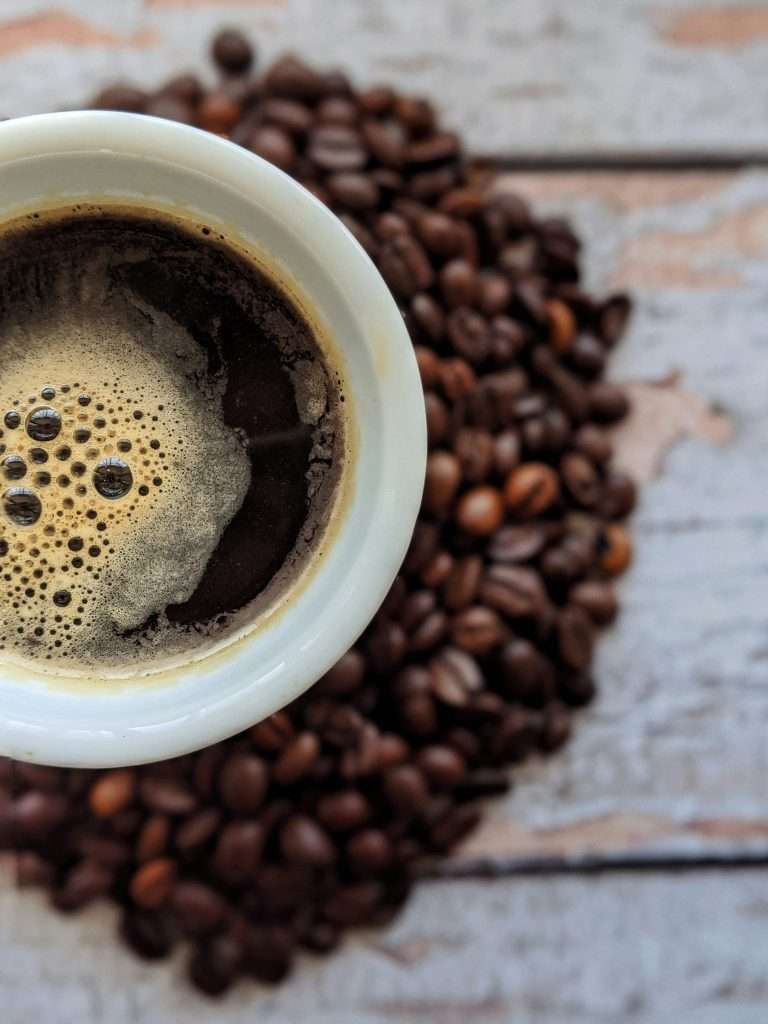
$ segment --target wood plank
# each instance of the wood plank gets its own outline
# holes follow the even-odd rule
[[[474,151],[494,154],[570,152],[696,151],[737,152],[750,148],[765,149],[765,102],[760,84],[768,53],[767,13],[762,3],[727,0],[613,0],[547,1],[453,0],[449,3],[415,3],[411,0],[356,0],[320,5],[307,0],[133,0],[101,5],[85,0],[6,0],[0,11],[0,114],[11,115],[78,103],[98,87],[120,75],[153,86],[170,67],[200,62],[211,32],[222,23],[243,25],[258,42],[266,59],[288,48],[311,54],[327,65],[343,64],[361,81],[384,80],[436,98],[449,121],[466,134]]]
[[[541,858],[573,864],[583,858],[768,855],[766,734],[768,720],[764,602],[768,594],[768,503],[763,484],[768,472],[768,424],[764,412],[768,367],[763,311],[768,273],[768,174],[760,173],[718,176],[610,175],[510,176],[504,183],[533,198],[540,209],[570,213],[585,240],[589,284],[600,289],[614,284],[631,289],[639,302],[631,333],[615,353],[614,375],[633,382],[638,411],[617,439],[623,458],[647,480],[633,525],[637,548],[636,564],[622,585],[623,615],[599,647],[596,674],[602,692],[562,756],[522,768],[515,793],[497,805],[460,853],[462,871]]]
[[[245,983],[216,1008],[179,983],[184,964],[152,966],[134,960],[111,941],[111,914],[102,908],[79,920],[28,913],[31,896],[21,906],[9,892],[0,895],[0,986],[3,1024],[205,1024],[216,1015],[231,1024],[259,1021],[271,1024],[467,1024],[663,1024],[764,1024],[768,1013],[768,954],[764,940],[768,923],[768,884],[763,874],[715,872],[702,876],[617,876],[609,880],[572,878],[426,884],[395,923],[387,931],[360,936],[329,960],[305,959],[289,984],[274,992]]]

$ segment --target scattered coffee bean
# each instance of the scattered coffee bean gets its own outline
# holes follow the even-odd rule
[[[631,304],[623,294],[596,301],[579,288],[578,241],[563,221],[537,218],[522,197],[488,188],[461,155],[460,139],[440,129],[431,104],[380,85],[358,92],[341,71],[321,72],[290,55],[253,77],[254,49],[242,34],[227,29],[211,44],[220,84],[208,89],[197,74],[176,76],[151,94],[122,84],[103,91],[91,105],[171,117],[227,136],[288,172],[334,210],[376,263],[394,293],[413,341],[423,386],[430,453],[422,511],[404,564],[369,629],[308,694],[237,737],[163,764],[95,773],[44,769],[0,759],[0,845],[15,848],[18,884],[48,886],[55,907],[69,912],[105,896],[123,907],[120,935],[140,957],[165,958],[180,937],[190,944],[189,976],[205,993],[220,995],[240,974],[276,984],[290,971],[297,947],[328,953],[346,928],[385,922],[404,900],[413,876],[434,856],[444,856],[478,821],[478,799],[504,791],[509,767],[536,750],[553,751],[569,738],[572,710],[592,700],[596,687],[589,671],[597,631],[618,613],[612,579],[630,565],[632,548],[623,520],[635,506],[635,484],[612,467],[608,429],[628,411],[624,390],[602,379],[607,357],[627,324]],[[17,430],[23,420],[15,410],[4,410],[5,427]]]

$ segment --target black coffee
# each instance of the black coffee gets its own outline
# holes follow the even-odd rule
[[[108,208],[71,210],[26,218],[0,235],[0,595],[0,652],[56,667],[153,668],[244,625],[258,610],[273,602],[319,549],[337,492],[344,451],[341,385],[310,324],[295,302],[247,256],[211,229],[145,210]]]

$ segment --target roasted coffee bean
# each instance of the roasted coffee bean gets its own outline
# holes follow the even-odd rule
[[[222,816],[221,812],[215,808],[207,808],[186,819],[176,832],[175,837],[175,847],[182,853],[188,853],[205,845],[217,834],[221,824]]]
[[[222,799],[227,807],[236,814],[250,815],[256,812],[264,800],[268,785],[268,773],[264,761],[255,755],[241,754],[232,754],[222,766],[219,778],[219,788]]]
[[[142,865],[133,876],[130,883],[130,892],[133,902],[144,909],[157,909],[167,903],[172,893],[176,872],[176,862],[169,858],[156,858]]]
[[[482,315],[465,306],[461,306],[450,313],[446,322],[447,334],[455,352],[473,365],[479,365],[487,359],[491,350],[491,335],[488,323]]]
[[[187,124],[194,124],[197,119],[195,108],[186,101],[175,95],[162,92],[148,99],[145,108],[145,112],[152,116]]]
[[[543,656],[530,641],[520,638],[513,638],[501,649],[499,657],[499,667],[505,691],[510,697],[523,703],[538,707],[546,704],[554,696],[556,679],[554,667],[550,661]]]
[[[346,861],[353,873],[359,876],[377,875],[388,867],[392,858],[392,845],[385,833],[376,828],[366,828],[352,835],[347,842],[344,851]]]
[[[280,750],[294,734],[295,730],[291,720],[285,711],[278,711],[268,718],[253,726],[250,731],[250,736],[257,749],[264,751],[273,751]]]
[[[142,779],[140,785],[140,793],[141,799],[145,806],[155,812],[163,814],[178,815],[188,814],[197,808],[197,800],[195,795],[186,785],[181,782],[160,777],[147,776]]]
[[[610,439],[604,430],[592,424],[584,424],[576,433],[573,439],[574,447],[589,459],[597,465],[601,465],[611,458],[613,450]]]
[[[462,244],[461,232],[457,230],[457,225],[452,219],[444,214],[430,210],[425,212],[416,222],[416,232],[422,243],[428,251],[438,256],[445,257],[456,255],[460,251]]]
[[[453,643],[464,651],[477,655],[483,655],[488,653],[503,641],[505,632],[501,619],[493,609],[477,605],[473,605],[459,612],[452,621],[451,634]]]
[[[433,387],[437,384],[440,361],[433,351],[433,350],[421,345],[414,345],[414,354],[416,358],[423,387],[426,390]],[[419,298],[425,299],[428,303],[433,301],[426,296],[417,296],[413,301],[411,309],[416,304]]]
[[[294,163],[296,156],[295,146],[289,134],[281,128],[265,124],[256,128],[249,138],[247,144],[250,150],[284,171],[290,171]]]
[[[429,513],[439,517],[447,514],[456,496],[461,479],[461,464],[454,454],[439,450],[431,453],[427,462],[423,501],[423,507]]]
[[[479,286],[479,307],[487,316],[494,317],[505,312],[509,305],[512,294],[512,288],[507,278],[499,273],[491,271],[483,274],[480,279]],[[515,323],[507,318],[500,318],[510,323]],[[510,352],[506,358],[510,358],[516,353]],[[516,327],[514,333],[518,333]]]
[[[594,580],[588,580],[579,583],[570,590],[568,596],[569,602],[581,608],[589,614],[595,624],[600,625],[610,624],[616,617],[618,610],[618,603],[614,589],[610,584]]]
[[[627,414],[629,407],[628,400],[624,392],[619,386],[606,382],[600,382],[593,385],[589,393],[589,406],[591,414],[598,422],[614,423],[624,418]]]
[[[15,800],[12,811],[15,827],[22,841],[28,840],[33,842],[45,839],[64,822],[68,810],[66,801],[61,795],[49,794],[33,790],[29,790]]]
[[[577,670],[583,670],[588,666],[591,660],[594,641],[594,627],[591,620],[585,611],[577,606],[571,605],[563,609],[559,614],[557,624],[558,647],[561,658],[570,667]]]
[[[322,123],[347,125],[354,124],[358,117],[358,107],[353,101],[344,96],[335,96],[331,95],[319,103],[315,110],[315,117]]]
[[[382,784],[384,795],[397,813],[410,814],[420,809],[428,795],[428,790],[423,774],[413,765],[403,765],[392,769],[383,777]]]
[[[471,604],[474,600],[478,590],[483,570],[483,562],[479,556],[469,555],[457,560],[445,584],[443,597],[446,607],[451,610],[457,611]]]
[[[539,555],[544,549],[548,540],[548,533],[542,524],[531,523],[526,525],[504,527],[495,534],[488,547],[488,553],[495,563],[510,564],[527,562]]]
[[[312,126],[313,122],[312,111],[304,104],[290,99],[268,98],[260,105],[259,111],[264,121],[276,126],[293,135],[304,136]]]
[[[495,452],[494,439],[489,432],[476,429],[466,428],[458,431],[454,439],[454,446],[461,469],[461,475],[464,480],[470,483],[480,483],[486,480],[493,468]]]
[[[374,209],[378,204],[380,196],[379,187],[371,177],[357,172],[338,172],[329,176],[326,181],[326,186],[333,202],[341,208],[356,211],[364,211]]]
[[[432,297],[426,294],[418,294],[412,299],[410,309],[413,319],[428,340],[435,342],[440,341],[445,332],[445,318],[443,312]],[[424,388],[434,387],[439,382],[439,359],[429,350],[435,361],[433,368],[434,372],[430,377],[428,381],[423,379]]]
[[[215,930],[224,922],[228,912],[228,906],[224,899],[210,886],[199,882],[181,881],[174,886],[172,897],[172,909],[182,931],[188,935],[202,935]]]
[[[170,820],[167,816],[159,815],[154,815],[145,821],[137,837],[135,852],[136,860],[140,863],[148,862],[160,856],[166,852],[170,836]]]
[[[504,430],[496,435],[494,441],[494,470],[500,476],[506,478],[515,467],[519,464],[521,455],[521,446],[519,434],[512,430]]]
[[[439,283],[442,295],[446,304],[452,308],[463,306],[472,306],[478,298],[480,282],[476,269],[466,259],[457,259],[450,260],[441,270],[439,276]]]
[[[289,863],[308,867],[319,868],[329,867],[336,861],[336,850],[330,838],[318,823],[306,815],[293,815],[282,825],[280,832],[280,845],[281,851]]]
[[[449,746],[433,745],[422,748],[417,757],[417,764],[433,787],[451,789],[462,781],[466,772],[466,764],[464,758],[455,750]]]
[[[609,524],[604,528],[600,541],[600,567],[611,576],[619,575],[625,571],[631,562],[633,552],[631,540],[625,528],[617,524]]]
[[[176,938],[176,930],[174,920],[167,914],[129,908],[124,912],[120,924],[120,934],[128,946],[142,958],[150,960],[162,959],[171,952]]]
[[[380,254],[380,269],[383,276],[392,289],[397,295],[408,298],[431,287],[434,274],[426,253],[419,243],[411,235],[396,235],[383,245]]]
[[[219,996],[228,989],[236,977],[241,964],[243,951],[241,946],[231,936],[221,935],[201,943],[190,958],[189,967],[189,976],[195,986],[209,996]]]
[[[225,826],[219,834],[212,860],[212,866],[216,875],[229,885],[241,885],[253,879],[261,858],[265,840],[264,828],[256,821],[237,821]]]
[[[603,484],[602,492],[600,500],[600,511],[607,519],[622,519],[628,516],[634,509],[637,495],[636,485],[632,479],[624,473],[614,472],[607,476]]]
[[[273,768],[273,774],[275,781],[283,785],[294,783],[309,773],[320,753],[320,743],[318,738],[314,733],[306,731],[297,735],[283,751]]]
[[[560,300],[555,298],[547,301],[545,305],[549,328],[549,342],[558,353],[568,353],[575,343],[578,326],[576,319],[570,307]]]
[[[458,403],[459,399],[469,396],[476,389],[477,381],[473,368],[462,358],[447,358],[441,361],[439,372],[439,381],[446,399]]]
[[[583,377],[594,378],[602,373],[606,364],[606,354],[603,345],[595,338],[588,336],[581,336],[574,341],[569,350],[569,362]]]
[[[593,507],[600,497],[602,490],[601,483],[593,465],[585,455],[573,452],[564,456],[560,464],[560,475],[569,494],[580,505],[587,508]]]
[[[456,507],[455,519],[460,528],[469,534],[478,537],[487,536],[495,532],[500,526],[503,520],[504,512],[504,506],[500,492],[494,487],[483,485],[472,488],[463,494]]]
[[[428,445],[432,448],[444,441],[448,430],[448,414],[445,404],[436,394],[429,392],[425,395],[425,406],[427,426]]]
[[[318,820],[331,832],[343,832],[353,830],[367,823],[371,814],[370,806],[366,798],[359,792],[355,790],[343,790],[321,798],[317,805]]]
[[[600,308],[597,317],[597,330],[600,337],[607,345],[612,346],[618,341],[625,331],[631,310],[631,304],[629,298],[622,294],[617,294],[608,299]]]
[[[120,812],[129,806],[133,801],[136,791],[136,780],[135,771],[128,769],[117,769],[102,774],[94,784],[90,791],[89,798],[89,805],[93,814],[100,818],[107,818]]]
[[[211,52],[214,62],[223,70],[230,73],[239,74],[246,72],[252,64],[254,56],[252,47],[249,41],[241,32],[231,29],[226,29],[221,31],[214,37],[211,48]]]
[[[530,462],[519,465],[507,477],[504,488],[504,501],[508,509],[519,518],[533,518],[548,510],[558,500],[560,488],[558,478],[554,470],[547,464],[538,462]]]
[[[454,567],[454,558],[446,551],[438,551],[420,573],[421,582],[427,587],[436,590],[446,583],[452,572]]]
[[[540,576],[533,570],[519,566],[495,564],[488,568],[480,585],[479,596],[484,603],[510,619],[540,619],[546,612],[549,604],[546,592]]]
[[[262,82],[265,94],[301,100],[313,101],[321,97],[327,91],[322,75],[293,55],[287,55],[278,59],[265,74]]]
[[[635,485],[612,467],[608,426],[627,412],[623,390],[602,380],[608,352],[625,326],[630,304],[624,295],[596,301],[579,285],[578,241],[564,221],[536,218],[524,200],[464,165],[459,139],[442,130],[429,103],[379,86],[358,93],[342,71],[318,71],[294,56],[283,57],[258,78],[247,73],[252,51],[246,39],[223,36],[214,45],[220,84],[206,89],[203,75],[177,76],[151,95],[123,88],[101,94],[98,105],[158,113],[226,135],[281,167],[332,208],[378,266],[394,293],[413,341],[423,385],[430,454],[424,503],[403,567],[362,639],[306,695],[246,732],[196,755],[138,769],[93,773],[23,767],[0,759],[0,847],[17,847],[19,881],[49,886],[54,906],[70,911],[104,895],[127,908],[120,928],[126,941],[144,957],[166,956],[179,933],[194,946],[189,972],[199,988],[218,995],[241,974],[272,984],[288,975],[297,945],[324,952],[336,945],[344,928],[387,921],[407,894],[411,877],[458,842],[477,821],[476,801],[508,786],[507,767],[535,750],[553,751],[569,737],[571,709],[590,701],[595,689],[589,670],[597,629],[617,614],[610,578],[628,566],[632,547],[621,521],[633,508]]]
[[[116,84],[106,88],[94,97],[90,105],[95,109],[113,110],[136,113],[145,113],[149,97],[145,91],[129,84]]]
[[[208,131],[220,134],[227,134],[233,129],[239,119],[241,112],[241,106],[223,90],[219,92],[210,93],[203,98],[197,109],[197,121],[200,127]]]

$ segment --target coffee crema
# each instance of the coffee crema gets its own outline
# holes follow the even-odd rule
[[[319,552],[339,488],[345,449],[342,382],[309,321],[292,298],[250,257],[210,227],[146,208],[79,206],[18,219],[0,232],[0,657],[58,671],[158,670],[213,646],[278,599]]]

